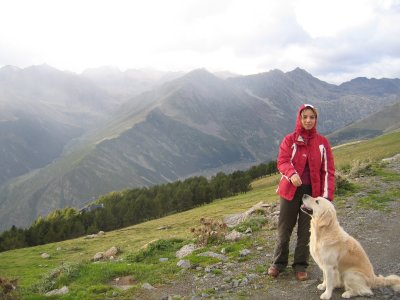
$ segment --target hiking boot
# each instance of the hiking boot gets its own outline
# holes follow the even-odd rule
[[[268,270],[268,275],[274,278],[278,277],[279,273],[280,273],[279,269],[275,266],[270,266]]]
[[[304,271],[305,272],[297,272],[296,271],[295,276],[298,281],[304,281],[308,279],[308,273]]]

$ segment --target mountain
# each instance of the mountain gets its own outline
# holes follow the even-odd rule
[[[369,94],[357,85],[352,89],[350,83],[337,86],[321,81],[300,68],[288,72],[276,70],[266,73],[222,79],[201,68],[123,101],[113,99],[105,102],[109,93],[84,76],[78,78],[89,81],[87,85],[100,92],[100,103],[109,104],[111,109],[121,103],[118,109],[108,114],[108,118],[85,131],[64,149],[63,155],[45,167],[25,174],[0,187],[0,229],[6,229],[12,225],[27,226],[39,215],[45,215],[52,210],[67,206],[79,207],[110,191],[174,181],[198,174],[211,175],[219,171],[234,170],[276,158],[279,144],[284,135],[293,130],[296,111],[301,103],[311,103],[318,107],[319,113],[318,129],[323,133],[330,133],[395,103],[400,102],[400,95],[394,87],[400,86],[398,80],[369,80],[374,87],[382,89],[389,84],[392,88],[387,93]]]
[[[383,109],[359,121],[353,123],[332,133],[326,136],[331,141],[332,145],[336,145],[348,141],[352,140],[367,139],[400,129],[400,102],[397,103],[383,108]]]
[[[60,71],[46,65],[41,65],[23,69],[7,66],[0,69],[0,146],[2,154],[0,158],[0,185],[15,177],[45,166],[60,156],[64,148],[69,142],[83,134],[88,128],[105,119],[108,113],[114,106],[107,93],[88,81],[74,74]]]

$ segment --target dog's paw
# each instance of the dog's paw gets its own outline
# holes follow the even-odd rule
[[[326,287],[325,283],[322,283],[318,285],[317,288],[319,290],[325,290],[326,288]]]
[[[341,294],[342,298],[346,298],[347,298],[347,299],[352,297],[353,296],[351,292],[349,291],[344,292],[342,295]]]
[[[329,300],[331,297],[331,293],[329,293],[325,291],[322,295],[321,293],[320,299],[327,300]]]

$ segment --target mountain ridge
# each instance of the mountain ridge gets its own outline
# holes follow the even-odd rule
[[[400,93],[395,89],[389,89],[396,94],[370,95],[349,93],[350,85],[343,87],[326,83],[299,68],[287,73],[277,70],[259,74],[222,79],[203,69],[198,69],[128,99],[101,123],[69,143],[69,147],[64,148],[64,155],[52,161],[50,165],[13,180],[0,188],[1,229],[12,225],[27,226],[38,215],[44,215],[53,209],[71,205],[79,207],[101,195],[113,190],[169,182],[189,177],[193,174],[209,174],[235,166],[246,167],[275,158],[280,141],[285,134],[293,130],[295,114],[299,105],[303,102],[316,104],[320,112],[319,130],[323,133],[333,132],[386,106],[400,101]],[[397,80],[384,80],[383,85],[397,86]],[[104,90],[104,97],[108,97],[108,92]]]

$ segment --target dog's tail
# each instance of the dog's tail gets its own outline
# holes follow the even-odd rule
[[[375,276],[374,281],[374,287],[389,286],[395,291],[398,292],[400,292],[400,277],[396,275],[390,275],[385,277],[381,275],[377,276]]]

